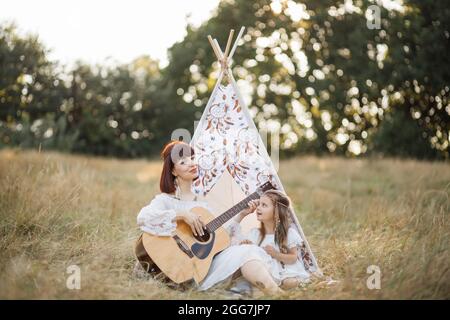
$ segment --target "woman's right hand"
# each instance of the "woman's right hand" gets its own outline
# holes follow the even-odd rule
[[[186,223],[191,227],[192,231],[195,236],[200,235],[204,235],[204,224],[201,220],[200,216],[190,211],[182,211],[176,216],[178,216]]]

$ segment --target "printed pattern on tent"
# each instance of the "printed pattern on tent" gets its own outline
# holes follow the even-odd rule
[[[197,157],[200,178],[195,181],[193,189],[195,193],[204,195],[212,189],[226,169],[247,196],[268,180],[278,189],[278,185],[274,178],[275,173],[268,162],[260,153],[256,131],[250,128],[231,84],[227,86],[220,85],[206,113],[205,119],[198,129],[202,134],[193,146]]]

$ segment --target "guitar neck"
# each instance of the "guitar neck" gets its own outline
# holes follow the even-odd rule
[[[211,232],[215,231],[216,230],[229,220],[239,213],[244,209],[248,207],[248,203],[252,200],[259,199],[260,195],[260,192],[256,191],[255,192],[251,194],[247,197],[238,203],[230,209],[226,211],[214,219],[209,222],[206,226]]]

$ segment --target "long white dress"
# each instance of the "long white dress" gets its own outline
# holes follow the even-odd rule
[[[203,201],[194,201],[180,200],[166,193],[162,193],[155,196],[153,200],[146,206],[141,209],[137,217],[137,221],[138,225],[142,231],[156,235],[163,236],[170,236],[176,227],[176,223],[172,221],[175,218],[177,211],[188,211],[194,207],[199,206],[211,210],[207,203]],[[240,267],[249,261],[254,260],[260,260],[266,263],[268,262],[267,258],[263,256],[264,251],[256,245],[231,245],[231,246],[221,252],[214,257],[211,266],[207,275],[200,285],[198,290],[206,290],[218,283],[227,279],[240,269]],[[232,238],[232,244],[239,240],[234,235],[240,236],[239,229],[236,223],[231,223],[228,228],[229,233]]]

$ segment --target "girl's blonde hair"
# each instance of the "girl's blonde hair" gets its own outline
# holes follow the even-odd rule
[[[274,209],[274,220],[275,224],[274,237],[275,243],[279,248],[282,253],[287,253],[287,236],[289,228],[292,222],[292,218],[293,212],[291,208],[291,202],[288,196],[282,192],[277,190],[272,189],[265,192],[262,196],[267,196],[272,202]],[[262,222],[261,224],[260,232],[261,238],[259,244],[261,244],[265,237],[265,230]]]

